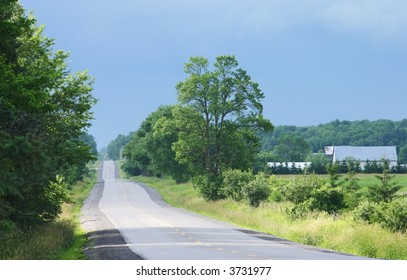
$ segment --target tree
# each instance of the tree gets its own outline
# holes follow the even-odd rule
[[[394,198],[398,197],[397,193],[402,187],[396,182],[392,182],[395,176],[389,174],[389,160],[382,160],[383,171],[381,176],[379,175],[374,175],[380,182],[380,184],[375,184],[369,186],[367,195],[370,200],[377,203],[382,202],[391,202]]]
[[[407,163],[407,143],[400,148],[398,158],[400,163],[405,164]]]
[[[344,196],[346,204],[349,208],[354,208],[358,205],[360,197],[359,191],[360,189],[359,182],[358,184],[359,179],[356,177],[356,173],[360,172],[361,171],[360,166],[360,162],[352,157],[348,157],[346,160],[347,168],[347,175],[344,181],[343,190],[344,188]]]
[[[137,131],[132,137],[129,143],[127,143],[125,147],[124,145],[123,156],[125,160],[123,164],[123,168],[125,172],[131,175],[141,175],[148,176],[152,175],[151,162],[146,145],[146,140],[143,134]]]
[[[125,145],[130,142],[132,137],[134,134],[134,132],[130,132],[127,136],[120,134],[112,141],[108,144],[107,151],[108,157],[112,160],[119,160],[121,155],[121,152]]]
[[[248,74],[243,69],[237,68],[238,64],[234,56],[218,56],[214,65],[214,70],[210,71],[208,60],[202,57],[192,57],[189,62],[185,64],[184,72],[190,76],[185,80],[177,85],[178,104],[173,113],[180,131],[178,141],[174,143],[173,148],[176,153],[176,159],[181,163],[187,164],[196,175],[207,177],[196,181],[202,183],[195,184],[205,195],[205,199],[216,199],[220,197],[219,193],[222,171],[230,168],[247,169],[252,167],[254,159],[259,147],[259,139],[256,135],[255,129],[270,131],[272,127],[271,123],[263,117],[261,100],[264,96],[257,83],[253,82]]]
[[[66,191],[72,170],[94,158],[90,147],[81,141],[80,137],[90,125],[92,117],[91,107],[97,100],[91,95],[93,79],[85,72],[72,73],[68,70],[66,61],[69,55],[64,51],[52,51],[53,41],[43,35],[43,26],[38,26],[33,16],[26,17],[22,8],[17,1],[9,0],[0,2],[0,143],[0,220],[10,220],[26,226],[36,223],[51,221],[57,217],[61,210],[61,203],[70,201]]]
[[[279,137],[279,143],[274,149],[274,154],[277,156],[276,161],[285,162],[301,162],[305,160],[306,156],[311,153],[311,148],[302,136],[286,134]]]
[[[178,183],[186,181],[188,177],[188,172],[187,165],[178,163],[175,159],[175,153],[172,149],[172,145],[178,138],[178,131],[173,120],[173,106],[160,106],[157,110],[152,113],[144,120],[132,139],[124,148],[124,155],[125,159],[124,168],[128,173],[135,175],[143,174],[146,175],[168,175],[174,178]]]
[[[86,145],[90,147],[90,151],[95,155],[97,155],[97,144],[95,139],[94,136],[89,134],[85,132],[84,132],[79,136],[79,140],[83,142]]]
[[[152,128],[147,146],[154,170],[158,173],[170,176],[178,183],[186,182],[189,178],[188,165],[179,162],[175,160],[176,155],[172,147],[173,145],[178,139],[179,130],[175,123],[173,114],[174,106],[160,106],[157,111],[152,114]]]
[[[267,173],[271,172],[271,168],[268,166],[268,162],[271,162],[273,158],[273,156],[272,152],[268,152],[262,151],[257,154],[255,163],[253,169],[254,172],[256,173],[260,172]]]
[[[311,155],[309,155],[306,159],[307,162],[311,162],[311,163],[308,170],[310,172],[314,172],[317,174],[326,174],[327,172],[327,165],[329,165],[330,161],[326,155],[324,153],[320,152],[319,153]]]

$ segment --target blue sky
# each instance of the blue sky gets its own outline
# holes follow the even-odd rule
[[[296,0],[254,0],[250,1],[214,0],[198,1],[176,0],[120,0],[112,1],[78,0],[51,1],[47,0],[21,0],[22,5],[28,10],[32,10],[39,23],[45,25],[45,35],[55,39],[55,49],[70,51],[70,67],[73,71],[88,69],[90,74],[96,78],[94,94],[99,101],[94,108],[94,120],[89,132],[96,137],[98,148],[105,146],[119,134],[125,134],[138,129],[141,122],[160,105],[176,103],[175,85],[186,78],[182,66],[192,56],[205,56],[212,62],[217,55],[234,54],[240,67],[244,68],[265,94],[264,104],[264,115],[276,125],[315,125],[338,119],[342,120],[381,119],[400,120],[407,117],[407,1],[403,0]]]

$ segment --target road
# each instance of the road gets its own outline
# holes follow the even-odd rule
[[[241,231],[230,225],[160,203],[157,199],[152,199],[147,191],[136,183],[115,178],[115,167],[113,161],[105,161],[103,167],[103,177],[105,184],[102,196],[99,203],[100,209],[120,232],[131,250],[145,259],[160,260],[218,260],[222,259],[231,260],[238,259],[259,260],[273,259],[284,260],[293,259],[298,260],[302,259],[319,260],[341,260],[362,259],[359,257],[346,255],[301,245],[291,242],[279,240],[270,236],[269,241]]]

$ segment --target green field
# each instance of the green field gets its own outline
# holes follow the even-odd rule
[[[244,203],[239,203],[229,199],[210,202],[205,201],[193,187],[191,183],[177,184],[172,180],[146,177],[133,177],[134,180],[146,183],[158,190],[169,204],[234,224],[239,227],[256,230],[301,243],[335,250],[346,253],[376,258],[389,259],[407,259],[407,238],[406,234],[394,233],[377,225],[372,225],[356,222],[349,213],[333,217],[327,214],[315,214],[301,220],[290,220],[285,211],[289,202],[280,203],[272,202],[263,203],[259,208],[253,208]],[[362,185],[367,184],[374,179],[374,175],[360,175]],[[397,180],[404,183],[407,179],[406,175],[398,175]]]

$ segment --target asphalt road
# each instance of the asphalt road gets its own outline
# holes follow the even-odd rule
[[[103,194],[99,202],[99,208],[104,213],[111,223],[121,234],[130,249],[144,259],[163,260],[218,260],[223,259],[230,260],[237,259],[260,260],[271,259],[285,260],[290,259],[298,260],[302,259],[317,260],[344,260],[363,259],[360,257],[352,256],[302,245],[274,237],[269,235],[236,229],[234,226],[166,205],[153,191],[133,182],[117,179],[115,175],[115,166],[113,161],[104,161],[103,172],[104,185]]]

